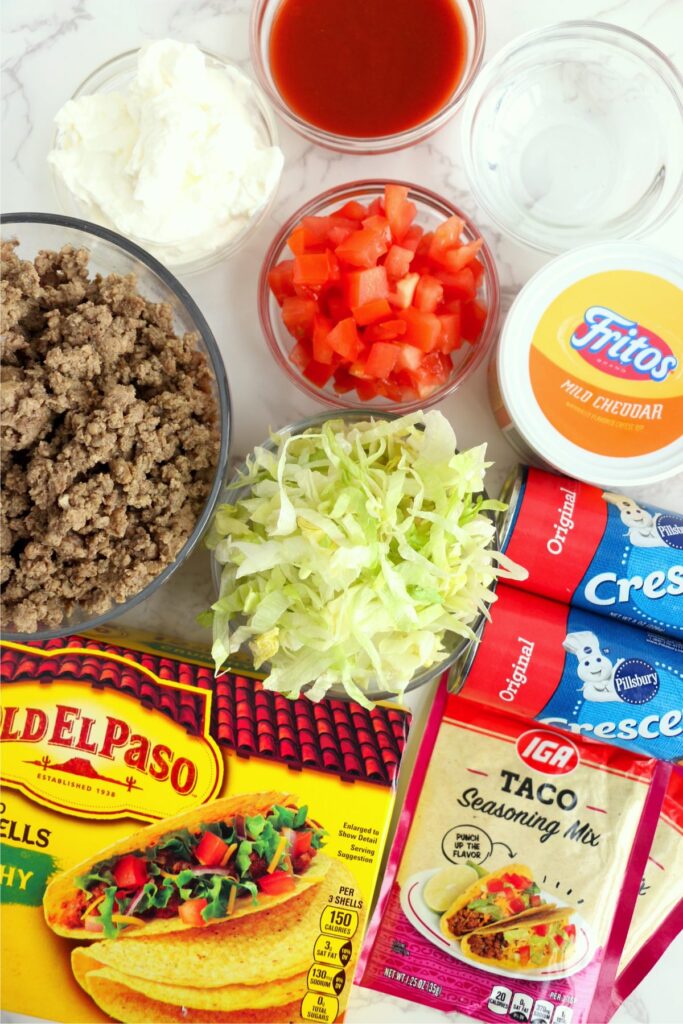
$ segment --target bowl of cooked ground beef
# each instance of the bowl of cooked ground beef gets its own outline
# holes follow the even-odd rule
[[[3,635],[8,639],[45,639],[95,627],[142,602],[172,574],[191,552],[211,518],[227,467],[230,426],[230,399],[223,361],[210,328],[188,292],[157,260],[123,237],[86,221],[46,214],[19,213],[1,216],[1,288],[0,447],[1,461],[0,586]]]

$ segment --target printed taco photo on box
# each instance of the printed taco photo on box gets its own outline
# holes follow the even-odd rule
[[[217,678],[200,653],[130,636],[110,637],[110,632],[28,644],[2,643],[2,955],[2,1006],[8,1010],[68,1022],[118,1021],[333,1022],[343,1017],[391,814],[395,781],[407,735],[410,717],[397,706],[366,709],[347,701],[325,699],[316,704],[264,691],[259,679],[229,672]]]

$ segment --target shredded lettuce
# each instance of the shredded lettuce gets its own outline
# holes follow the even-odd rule
[[[372,706],[366,692],[374,687],[401,695],[415,673],[439,664],[447,654],[447,633],[475,640],[472,624],[495,598],[492,588],[496,578],[521,578],[526,574],[492,547],[496,534],[490,511],[506,508],[500,502],[484,499],[485,445],[457,454],[455,432],[440,411],[428,411],[389,420],[351,422],[333,418],[298,435],[272,435],[274,451],[256,448],[235,486],[241,491],[233,503],[218,507],[207,541],[222,567],[220,597],[212,607],[213,656],[218,673],[239,648],[248,645],[257,667],[268,663],[267,688],[295,697],[304,689],[314,701],[338,684],[365,707]]]

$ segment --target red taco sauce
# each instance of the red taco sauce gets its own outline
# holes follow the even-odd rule
[[[462,77],[467,51],[466,27],[454,0],[282,0],[273,21],[270,37],[270,65],[274,83],[288,107],[304,121],[333,134],[362,138],[397,134],[428,120],[446,104]]]

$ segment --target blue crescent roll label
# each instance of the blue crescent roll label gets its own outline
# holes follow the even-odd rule
[[[562,644],[565,654],[561,677],[551,698],[537,717],[540,721],[614,743],[666,760],[683,759],[683,643],[655,632],[626,628],[617,622],[601,618],[574,607],[568,609],[566,635]]]
[[[604,535],[591,563],[571,601],[590,610],[683,638],[683,516],[640,503],[627,496],[605,491],[603,498],[607,504],[608,516]]]

